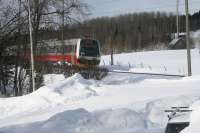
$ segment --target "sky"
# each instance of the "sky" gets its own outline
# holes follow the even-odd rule
[[[176,0],[83,0],[89,5],[92,15],[89,17],[94,18],[94,17],[109,16],[113,16],[127,13],[142,12],[160,11],[171,12],[176,12]],[[200,0],[188,0],[189,2],[189,10],[191,14],[200,10]],[[179,10],[182,15],[185,11],[185,0],[179,0]]]

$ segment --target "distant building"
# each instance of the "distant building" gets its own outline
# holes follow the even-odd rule
[[[176,38],[172,40],[169,44],[169,49],[185,49],[186,47],[186,41],[185,37],[178,37],[180,38]]]
[[[179,37],[176,36],[178,36],[177,33],[172,33],[171,36],[171,40],[172,40],[169,44],[169,49],[185,49],[186,47],[186,33],[179,33]]]
[[[180,34],[179,32],[179,37],[184,38],[186,37],[186,33],[185,32],[181,32]],[[172,33],[171,36],[171,40],[175,39],[175,37],[176,39],[178,35],[177,34],[177,33]]]

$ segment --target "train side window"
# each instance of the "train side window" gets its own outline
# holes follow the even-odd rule
[[[73,46],[71,45],[70,53],[74,52],[73,51]]]
[[[38,46],[36,49],[36,55],[38,55],[42,52],[40,52],[40,48]]]
[[[72,50],[73,54],[75,51],[75,45],[71,46],[73,47]]]
[[[56,48],[56,52],[57,54],[64,53],[62,51],[62,47],[58,46]]]
[[[66,52],[68,53],[72,53],[73,51],[73,46],[69,45],[66,47]]]
[[[69,47],[71,48],[70,51],[71,54],[73,51],[73,46]]]
[[[43,47],[40,47],[40,53],[42,54],[46,54],[47,52],[47,48]]]
[[[74,52],[76,53],[77,46],[74,47]]]
[[[58,49],[59,47],[59,53],[61,54],[65,52],[63,46],[59,46]]]
[[[70,53],[71,49],[70,51],[70,46],[66,46],[66,53]]]
[[[55,53],[54,47],[49,47],[49,53]]]
[[[64,46],[60,46],[60,53],[65,54],[66,52],[66,47]]]

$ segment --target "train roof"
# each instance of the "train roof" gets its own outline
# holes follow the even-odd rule
[[[46,41],[42,41],[38,42],[38,47],[49,46],[62,46],[63,44],[62,40],[44,40]],[[64,40],[64,45],[77,45],[77,42],[82,39],[84,38],[75,38],[73,39]],[[95,40],[96,39],[86,38],[87,39]]]
[[[39,47],[42,46],[40,47],[45,46],[62,46],[63,44],[62,40],[44,40],[46,41],[42,41],[38,42],[38,45]],[[72,39],[64,40],[64,45],[76,45],[79,40],[81,40],[81,38],[74,38],[76,39]]]

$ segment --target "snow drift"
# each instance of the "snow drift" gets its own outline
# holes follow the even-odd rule
[[[194,111],[191,116],[191,124],[183,133],[198,131],[199,118],[199,108],[200,90],[199,86],[200,78],[200,71],[199,67],[200,61],[200,56],[197,49],[194,50],[192,50],[192,58],[193,72],[194,76],[181,78],[173,77],[154,76],[144,75],[136,75],[109,73],[109,75],[100,81],[83,79],[78,73],[68,79],[61,75],[54,74],[45,76],[44,81],[44,86],[33,93],[22,97],[0,98],[0,133],[31,133],[35,132],[44,133],[52,133],[56,132],[61,133],[103,133],[101,132],[110,133],[162,133],[165,129],[167,121],[167,116],[164,112],[165,109],[168,109],[172,106],[189,106],[193,105]],[[179,50],[177,51],[163,51],[131,53],[114,55],[115,63],[119,62],[119,64],[111,68],[114,70],[122,70],[131,71],[167,73],[184,74],[186,69],[185,50]],[[102,58],[107,64],[109,61],[109,55]],[[126,63],[129,62],[130,66]],[[184,68],[179,70],[179,68]]]

